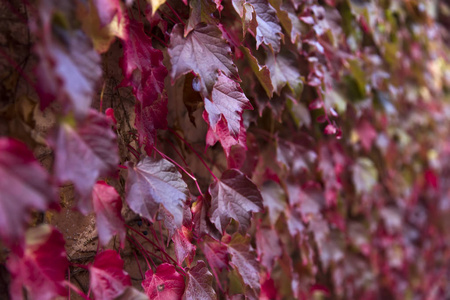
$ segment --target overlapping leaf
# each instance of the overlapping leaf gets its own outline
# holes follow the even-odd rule
[[[280,95],[283,87],[287,84],[297,99],[300,97],[303,87],[303,82],[299,70],[298,62],[292,54],[288,52],[281,52],[280,54],[276,55],[269,54],[267,58],[266,64],[270,71],[270,75],[272,83],[274,87],[275,92]]]
[[[242,120],[240,123],[240,129],[239,134],[236,138],[231,135],[228,128],[226,121],[222,117],[218,122],[214,131],[211,127],[208,130],[206,137],[206,145],[211,146],[215,144],[219,141],[223,148],[228,159],[230,156],[232,146],[238,146],[244,149],[247,149],[246,142],[246,133],[245,128]],[[208,122],[209,116],[208,118],[208,114],[205,110],[203,114],[203,119]]]
[[[237,70],[230,56],[231,49],[222,37],[222,33],[218,27],[210,24],[206,25],[200,22],[184,39],[182,26],[178,24],[172,29],[170,46],[168,50],[172,66],[171,75],[173,81],[182,75],[192,71],[199,76],[199,85],[197,90],[202,92],[203,96],[208,96],[212,91],[214,85],[217,79],[219,70],[223,72],[226,76],[238,78]]]
[[[188,271],[188,274],[185,293],[184,292],[183,299],[189,300],[202,299],[208,300],[211,299],[217,299],[217,295],[212,287],[213,276],[208,269],[203,261],[199,260],[195,266]]]
[[[254,109],[241,89],[239,84],[221,73],[220,73],[212,91],[211,100],[205,97],[205,108],[208,113],[209,124],[215,132],[217,124],[223,115],[227,123],[230,134],[234,137],[238,137],[241,128],[240,124],[242,119],[242,114],[244,109]]]
[[[49,204],[57,200],[57,192],[51,181],[50,176],[39,164],[35,159],[32,152],[22,143],[13,139],[5,138],[0,138],[0,179],[0,237],[5,244],[13,248],[22,247],[25,226],[29,219],[29,210],[36,209],[44,211],[48,208]]]
[[[228,244],[228,251],[231,255],[231,259],[230,264],[236,268],[241,276],[245,284],[251,288],[257,291],[260,289],[260,280],[259,265],[256,259],[256,256],[250,244],[250,236],[243,236],[236,232]]]
[[[181,227],[183,219],[183,210],[187,196],[187,185],[182,179],[181,175],[173,164],[164,159],[158,160],[148,157],[146,157],[136,165],[132,163],[128,162],[128,177],[126,185],[126,200],[132,210],[153,222],[161,204],[165,209],[173,218],[173,222],[178,228]]]
[[[177,272],[175,267],[172,265],[167,263],[163,263],[157,267],[155,274],[150,268],[145,274],[145,278],[142,283],[144,290],[149,299],[162,300],[176,300],[181,299],[185,289],[185,284],[183,276]]]
[[[134,21],[130,21],[127,30],[127,36],[123,43],[124,55],[120,62],[121,67],[125,77],[121,84],[124,86],[131,86],[138,101],[135,106],[135,115],[136,113],[135,125],[138,131],[140,144],[145,144],[148,153],[154,143],[157,129],[163,129],[167,127],[167,97],[164,90],[164,80],[167,74],[167,70],[163,63],[163,53],[159,50],[153,48],[151,40],[144,32],[142,25]]]
[[[121,295],[131,284],[130,276],[123,270],[124,262],[116,251],[112,250],[105,250],[96,256],[94,263],[89,267],[90,275],[90,286],[95,298],[98,299],[112,300]]]
[[[122,247],[124,244],[126,233],[123,217],[121,216],[122,201],[116,190],[111,186],[102,181],[98,181],[93,188],[93,205],[96,218],[96,224],[100,243],[105,247],[114,234],[118,234]]]
[[[78,207],[83,214],[89,213],[92,209],[92,203],[91,199],[92,189],[99,176],[106,176],[114,172],[119,161],[118,152],[115,134],[110,127],[111,125],[108,118],[94,110],[90,110],[88,115],[82,122],[76,123],[69,118],[61,123],[49,138],[49,143],[55,152],[54,172],[57,179],[61,182],[71,181],[75,185],[75,189],[79,197]]]
[[[52,299],[58,296],[67,296],[67,289],[64,285],[66,273],[69,266],[64,245],[65,241],[61,233],[49,225],[41,225],[41,226],[31,229],[26,233],[26,244],[25,251],[21,254],[13,254],[9,259],[6,266],[11,274],[10,295],[12,300],[18,300],[23,299],[23,286],[27,291],[27,293],[30,298],[38,300],[47,300]]]
[[[232,218],[239,222],[239,232],[245,232],[250,225],[252,212],[258,212],[262,211],[263,207],[261,194],[257,188],[246,176],[236,169],[229,169],[223,173],[221,179],[211,184],[209,189],[212,199],[210,212],[211,220],[215,225],[219,231],[224,232]]]

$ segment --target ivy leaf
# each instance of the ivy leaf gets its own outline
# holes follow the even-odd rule
[[[240,47],[241,51],[242,50],[246,57],[249,63],[251,68],[261,85],[264,89],[268,97],[272,99],[273,95],[274,88],[272,84],[271,75],[269,69],[264,65],[261,67],[258,62],[258,61],[252,54],[248,48],[244,47]]]
[[[243,149],[247,149],[246,140],[246,133],[244,125],[241,119],[240,125],[240,129],[239,134],[236,138],[231,135],[229,131],[228,126],[225,120],[222,117],[217,123],[215,132],[210,126],[208,129],[206,137],[206,145],[211,146],[220,141],[221,145],[225,152],[227,159],[230,159],[231,148],[236,145],[243,148]],[[209,120],[208,114],[205,110],[203,113],[203,118],[208,124]]]
[[[183,209],[187,196],[187,185],[182,179],[181,175],[173,164],[164,159],[158,160],[148,157],[146,157],[135,166],[132,162],[127,162],[128,172],[128,176],[126,184],[126,200],[132,210],[142,216],[153,222],[162,204],[168,214],[173,217],[173,221],[179,229],[181,227],[183,219]]]
[[[114,299],[124,293],[128,286],[131,286],[131,280],[129,275],[123,270],[124,262],[116,251],[112,250],[105,250],[96,256],[94,263],[89,267],[90,275],[90,286],[96,300],[97,299]]]
[[[194,258],[195,254],[196,247],[191,243],[189,239],[186,235],[192,235],[186,227],[182,226],[182,228],[176,231],[176,232],[172,237],[174,244],[174,249],[175,255],[177,259],[178,264],[182,264],[187,257],[188,259],[188,264],[190,264]]]
[[[148,3],[151,4],[152,10],[152,14],[153,14],[158,10],[160,6],[164,4],[167,1],[165,0],[147,0]]]
[[[274,263],[277,258],[281,257],[282,253],[282,249],[280,245],[278,234],[274,229],[268,228],[258,228],[256,234],[256,240],[258,259],[265,268],[270,272],[271,272]]]
[[[239,232],[245,232],[250,225],[252,212],[259,212],[263,210],[262,198],[260,193],[254,183],[238,170],[234,169],[229,169],[224,172],[220,180],[216,181],[210,185],[209,189],[212,199],[210,212],[211,220],[222,234],[232,219],[239,221]]]
[[[268,3],[268,0],[247,0],[247,3],[250,3],[254,8],[256,16],[256,20],[258,25],[256,29],[256,33],[257,49],[263,43],[267,45],[277,54],[280,50],[280,44],[283,37],[282,30],[280,25],[276,14],[276,10]]]
[[[241,18],[242,22],[243,36],[245,37],[246,32],[249,30],[253,33],[255,33],[257,28],[256,13],[254,7],[250,4],[248,3],[244,0],[233,0],[232,3],[234,8],[238,14]]]
[[[167,126],[167,97],[164,88],[164,80],[168,72],[166,68],[163,64],[163,53],[159,50],[153,48],[151,40],[145,33],[141,24],[131,20],[128,27],[128,33],[127,38],[123,41],[124,55],[120,62],[121,67],[125,77],[121,84],[123,86],[131,86],[134,94],[138,100],[135,105],[135,115],[136,113],[135,125],[139,134],[139,141],[140,145],[145,144],[147,153],[156,140],[156,129],[165,129]]]
[[[216,11],[217,8],[215,3],[210,0],[192,0],[189,2],[190,10],[190,14],[184,34],[186,36],[190,31],[194,29],[197,24],[201,23],[212,24],[216,24],[217,22],[212,14]]]
[[[166,300],[177,300],[181,298],[185,289],[185,284],[183,276],[177,272],[175,267],[172,265],[167,263],[163,263],[157,267],[155,274],[150,268],[145,274],[145,278],[142,282],[142,286],[145,292],[149,299]]]
[[[301,38],[301,33],[302,25],[299,18],[296,13],[291,1],[274,0],[270,0],[271,5],[273,5],[277,12],[277,15],[284,30],[290,35],[290,39],[292,44],[297,45],[301,47],[301,43],[299,41],[300,36]]]
[[[192,71],[198,75],[200,80],[198,90],[205,96],[210,94],[217,79],[219,70],[223,72],[226,76],[232,76],[239,78],[236,66],[233,63],[230,56],[231,49],[222,37],[222,33],[218,27],[214,25],[199,23],[184,39],[182,26],[178,23],[173,29],[171,35],[171,42],[168,50],[172,66],[171,75],[173,81],[183,75]]]
[[[193,228],[196,238],[201,238],[207,234],[217,239],[220,239],[220,234],[215,227],[211,222],[207,216],[210,205],[210,198],[209,194],[206,194],[205,197],[199,197],[198,199],[192,207],[193,219],[193,224],[194,222]]]
[[[123,248],[126,235],[126,232],[122,215],[121,216],[122,201],[116,190],[103,181],[98,181],[93,188],[93,205],[96,217],[96,224],[100,243],[105,247],[114,234],[118,234]]]
[[[40,165],[34,157],[32,152],[21,142],[8,138],[0,138],[0,179],[0,188],[1,192],[0,203],[0,237],[5,244],[14,249],[20,250],[22,247],[25,226],[29,219],[29,211],[35,209],[44,211],[48,208],[49,204],[57,200],[57,190],[52,184],[49,174]]]
[[[303,82],[301,76],[299,72],[298,62],[292,54],[288,52],[283,52],[277,55],[268,54],[266,64],[270,71],[270,75],[272,83],[275,88],[275,91],[279,96],[283,87],[287,84],[293,93],[296,99],[299,99],[303,88]]]
[[[68,118],[61,123],[57,129],[49,137],[48,142],[55,152],[55,158],[54,169],[55,177],[61,182],[70,181],[75,185],[75,189],[80,198],[77,206],[84,215],[92,211],[92,200],[91,202],[92,189],[96,182],[99,176],[106,176],[114,172],[119,162],[116,135],[112,130],[109,118],[91,109],[85,119],[78,123]]]
[[[279,184],[273,181],[266,181],[261,188],[261,194],[264,202],[264,206],[267,207],[270,221],[273,226],[275,225],[278,219],[281,214],[285,209],[287,207],[286,200],[285,192],[284,191]]]
[[[207,267],[204,261],[199,260],[196,265],[188,271],[187,286],[184,294],[182,298],[188,300],[205,299],[205,300],[212,299],[217,299],[217,295],[212,287],[213,276]]]
[[[99,16],[100,23],[102,27],[110,23],[117,14],[119,14],[119,18],[123,17],[122,16],[122,11],[121,7],[120,0],[92,0],[93,4],[94,4]]]
[[[245,284],[251,288],[257,291],[260,289],[260,281],[259,264],[256,259],[256,256],[250,244],[250,236],[243,236],[236,232],[228,244],[228,251],[231,255],[231,259],[230,264],[236,268],[238,272],[241,276]]]
[[[25,251],[21,254],[13,253],[8,260],[6,265],[11,275],[12,280],[10,286],[10,295],[13,300],[23,299],[22,285],[28,292],[31,299],[42,300],[52,299],[57,296],[67,296],[67,289],[64,284],[66,273],[69,266],[64,245],[65,241],[61,233],[49,225],[42,225],[28,230],[26,234],[26,242]]]
[[[205,97],[205,108],[208,113],[209,124],[215,132],[217,124],[223,115],[227,123],[230,134],[234,137],[238,137],[240,130],[240,123],[242,119],[242,114],[244,109],[248,109],[252,110],[253,108],[249,101],[243,92],[238,83],[219,72],[220,73],[212,91],[212,101]]]
[[[44,110],[49,104],[55,100],[61,103],[64,111],[67,112],[72,110],[78,119],[82,119],[89,111],[94,94],[96,85],[99,80],[102,73],[100,66],[100,57],[94,49],[88,37],[81,31],[77,31],[69,32],[59,27],[55,26],[53,31],[58,33],[58,35],[54,35],[48,32],[44,32],[44,38],[35,44],[35,51],[39,58],[39,62],[35,71],[37,80],[38,81],[36,87],[41,99],[41,106]]]
[[[228,249],[226,245],[216,241],[209,237],[205,237],[204,241],[200,245],[201,248],[210,266],[213,270],[220,271],[228,268],[229,262]]]

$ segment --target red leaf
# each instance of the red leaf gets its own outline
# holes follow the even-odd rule
[[[212,287],[213,276],[208,269],[203,261],[199,260],[196,265],[188,271],[187,286],[184,294],[182,299],[191,300],[202,300],[217,299],[217,295]]]
[[[186,227],[182,226],[182,228],[178,230],[177,231],[172,237],[172,239],[174,243],[174,249],[178,264],[182,264],[187,257],[188,259],[188,264],[190,264],[195,256],[195,252],[196,248],[190,241],[186,236],[188,230]]]
[[[206,237],[203,243],[199,244],[207,260],[210,267],[218,271],[228,268],[229,262],[229,258],[227,248],[227,246],[208,237]]]
[[[175,267],[172,265],[167,263],[163,263],[157,267],[155,274],[150,268],[146,273],[142,285],[146,294],[150,299],[165,300],[177,300],[181,298],[185,289],[185,285],[183,276],[177,272]]]
[[[102,181],[98,181],[93,188],[93,201],[94,211],[96,215],[96,224],[100,243],[105,247],[114,234],[118,234],[121,242],[122,247],[123,247],[126,235],[126,232],[123,218],[121,214],[122,205],[122,201],[119,195],[115,189]]]
[[[328,135],[335,134],[337,130],[337,129],[334,125],[330,124],[329,124],[325,127],[324,132],[324,133]]]
[[[72,126],[73,120],[68,120],[60,125],[55,132],[51,134],[48,141],[55,152],[55,157],[54,170],[56,178],[61,182],[70,181],[75,185],[75,189],[80,198],[77,206],[84,215],[92,211],[92,189],[96,182],[98,177],[112,174],[116,169],[119,162],[118,151],[116,140],[116,135],[111,129],[110,119],[92,109],[91,109],[88,116],[81,122]]]
[[[166,68],[163,64],[163,53],[159,50],[153,48],[151,39],[145,33],[141,24],[134,21],[130,21],[127,30],[127,38],[123,41],[124,55],[120,62],[121,67],[125,78],[120,85],[125,86],[132,86],[134,94],[138,100],[135,107],[135,115],[136,113],[135,125],[139,134],[139,143],[147,145],[146,151],[153,145],[156,138],[156,129],[165,129],[167,126],[167,97],[164,90],[164,80],[168,73]]]
[[[370,122],[364,119],[361,119],[358,123],[356,127],[356,130],[361,141],[361,144],[366,151],[370,151],[371,148],[373,143],[377,136],[377,132]]]
[[[220,72],[212,91],[212,101],[205,97],[205,108],[208,113],[209,124],[214,131],[216,131],[216,126],[223,115],[227,123],[230,134],[234,137],[238,137],[240,130],[240,125],[242,118],[242,113],[244,109],[254,109],[238,84],[233,80],[224,75]]]
[[[0,189],[1,193],[0,200],[0,237],[5,244],[12,248],[21,247],[23,242],[24,228],[29,219],[29,211],[33,209],[46,210],[49,204],[57,200],[57,193],[56,188],[52,185],[49,174],[43,169],[35,159],[32,152],[22,143],[13,139],[5,138],[0,138]]]
[[[52,227],[48,225],[43,225],[28,230],[26,234],[26,247],[24,253],[20,255],[12,254],[7,262],[7,267],[11,274],[12,280],[10,287],[10,294],[13,299],[23,299],[22,286],[27,289],[29,297],[36,300],[47,300],[52,299],[57,296],[67,296],[67,289],[64,285],[65,275],[69,265],[64,246],[65,242],[62,234]]]
[[[131,280],[129,275],[123,270],[124,262],[116,251],[112,250],[105,250],[96,256],[94,263],[90,267],[90,286],[96,300],[97,299],[103,299],[105,300],[114,299],[122,294],[128,286],[131,286]]]
[[[263,210],[262,198],[260,193],[254,183],[238,170],[234,169],[229,169],[224,172],[220,180],[215,182],[210,185],[209,189],[212,199],[210,212],[211,220],[215,225],[219,231],[223,233],[231,220],[233,219],[239,222],[239,232],[245,232],[250,225],[252,212],[259,212]]]
[[[243,236],[236,232],[228,244],[228,250],[231,255],[231,265],[235,267],[241,276],[245,284],[255,290],[260,290],[260,283],[259,264],[256,259],[256,256],[250,244],[250,236]]]
[[[231,50],[227,43],[223,40],[221,31],[217,26],[200,23],[184,38],[182,25],[178,24],[173,28],[171,35],[171,42],[168,50],[171,60],[172,67],[171,76],[173,81],[182,75],[192,71],[200,77],[200,90],[204,96],[208,96],[212,91],[214,85],[217,79],[219,69],[227,76],[239,77],[236,67],[231,59],[230,54]]]
[[[173,164],[164,159],[158,160],[149,157],[145,157],[135,167],[133,163],[127,162],[128,170],[128,176],[126,184],[126,200],[132,210],[144,217],[153,222],[161,204],[172,218],[174,223],[180,229],[183,219],[183,210],[187,196],[187,185],[182,179],[181,175]]]
[[[246,133],[245,128],[241,120],[239,135],[235,139],[230,133],[226,122],[222,117],[217,124],[215,132],[210,126],[206,136],[206,145],[210,146],[214,145],[219,140],[225,152],[227,159],[230,157],[231,148],[236,145],[243,148],[243,149],[247,149],[246,140]],[[203,117],[208,123],[208,114],[205,110],[203,113]]]

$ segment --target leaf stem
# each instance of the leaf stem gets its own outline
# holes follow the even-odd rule
[[[156,265],[153,260],[150,256],[150,253],[147,253],[147,252],[143,246],[134,236],[130,235],[128,235],[127,238],[134,246],[140,250],[143,255],[143,256],[146,261],[148,268],[151,269],[152,267],[156,268]],[[147,258],[147,256],[149,260],[150,258],[151,266]],[[156,257],[157,257],[156,255],[152,254],[153,255]]]
[[[196,155],[200,160],[202,163],[206,168],[215,180],[215,181],[219,181],[219,180],[214,174],[203,159],[201,157],[193,148],[190,144],[175,131],[173,129],[169,128],[168,130],[175,135],[181,140],[185,143],[185,145],[189,147]]]

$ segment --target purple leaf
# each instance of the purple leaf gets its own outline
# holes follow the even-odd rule
[[[198,199],[192,207],[193,219],[193,231],[197,238],[201,238],[207,234],[217,239],[220,239],[220,234],[215,227],[211,222],[207,216],[210,205],[211,200],[209,194],[206,194],[205,197],[206,198],[200,197]]]
[[[246,285],[253,289],[258,291],[260,288],[260,281],[259,264],[256,259],[256,256],[250,244],[250,236],[243,236],[236,232],[228,244],[228,251],[231,255],[231,259],[230,264],[237,269],[243,280]]]
[[[216,127],[222,116],[224,117],[227,123],[230,134],[234,137],[238,137],[240,130],[240,125],[242,118],[243,109],[254,109],[240,87],[238,83],[224,75],[220,72],[217,80],[213,88],[211,100],[205,97],[205,108],[208,113],[208,118],[211,128],[216,132]]]
[[[35,71],[38,80],[37,89],[41,99],[41,108],[46,108],[49,104],[55,100],[61,103],[65,112],[72,110],[78,119],[83,118],[89,111],[94,94],[96,85],[100,78],[102,73],[100,66],[100,57],[93,48],[92,44],[82,31],[76,31],[70,32],[56,25],[53,25],[53,31],[49,13],[54,10],[59,8],[53,7],[53,2],[47,2],[39,6],[39,8],[44,25],[39,28],[40,32],[36,32],[36,35],[42,36],[35,45],[35,52],[39,58],[39,62]]]
[[[106,176],[112,174],[116,169],[119,162],[118,151],[116,140],[116,135],[110,128],[111,124],[109,118],[92,109],[85,119],[79,123],[75,124],[74,120],[66,119],[50,136],[48,142],[55,152],[55,158],[54,169],[55,177],[61,182],[70,181],[75,185],[75,189],[80,198],[77,206],[84,215],[92,211],[92,200],[91,202],[92,189],[96,182],[99,176]]]
[[[213,16],[213,14],[217,9],[216,5],[213,1],[209,0],[190,0],[189,3],[190,9],[190,13],[186,28],[184,33],[185,37],[190,31],[194,29],[196,25],[200,23],[213,24],[217,22]]]
[[[132,210],[142,216],[153,222],[162,204],[166,211],[173,219],[174,224],[180,229],[183,221],[183,210],[187,196],[187,185],[182,179],[181,175],[173,164],[164,159],[158,160],[148,157],[146,157],[136,165],[127,161],[128,172],[128,176],[126,184],[126,200]]]
[[[104,26],[110,23],[116,14],[121,14],[117,17],[121,18],[122,16],[121,17],[122,10],[120,4],[120,0],[93,0],[93,2],[98,12],[100,22],[101,26]]]
[[[122,201],[116,190],[111,186],[102,181],[98,181],[93,188],[93,201],[94,211],[96,215],[96,223],[100,244],[106,246],[114,234],[118,234],[121,242],[122,247],[123,247],[126,235],[126,232],[123,218],[121,214],[122,205]]]
[[[256,33],[257,49],[263,43],[267,45],[277,54],[280,50],[280,44],[283,37],[282,30],[276,15],[276,10],[269,4],[268,0],[247,0],[247,3],[251,4],[255,11],[257,24]]]
[[[10,286],[10,295],[13,300],[23,299],[22,286],[26,287],[29,297],[36,300],[46,300],[55,298],[57,296],[67,296],[67,289],[64,285],[67,270],[69,266],[64,245],[65,241],[61,233],[49,225],[43,225],[28,230],[26,234],[26,244],[25,251],[21,254],[12,254],[7,262],[7,268],[11,274],[12,280]]]
[[[131,286],[131,280],[129,275],[123,270],[124,262],[116,251],[112,250],[105,250],[96,256],[94,263],[89,267],[90,275],[90,286],[96,300],[97,299],[111,300],[121,295],[126,290],[128,286]]]
[[[227,159],[230,157],[231,148],[236,145],[246,150],[247,149],[246,140],[246,133],[244,125],[241,119],[239,134],[236,138],[231,135],[226,122],[222,117],[217,124],[215,131],[210,127],[209,128],[206,137],[206,145],[211,146],[220,141],[221,145],[225,152]],[[207,122],[209,122],[208,112],[204,111],[203,114],[203,119]]]
[[[215,270],[220,271],[228,268],[229,264],[229,259],[228,250],[226,245],[216,241],[212,238],[206,237],[204,241],[200,245],[201,248],[208,262],[209,266]]]
[[[258,259],[265,268],[270,272],[271,272],[274,263],[277,258],[281,257],[282,253],[282,249],[280,245],[278,234],[274,229],[268,228],[258,228],[256,234],[256,240]]]
[[[177,272],[175,267],[172,265],[167,263],[163,263],[157,267],[155,274],[150,268],[145,274],[145,278],[142,282],[142,286],[145,292],[149,299],[162,300],[179,300],[182,296],[185,289],[185,284],[183,276]]]
[[[192,71],[198,75],[200,79],[200,90],[204,96],[208,96],[212,91],[214,85],[217,79],[219,70],[223,72],[226,76],[232,76],[239,78],[236,67],[231,59],[230,54],[231,50],[227,43],[223,40],[221,31],[217,26],[199,23],[184,39],[182,26],[178,24],[173,28],[171,35],[171,42],[168,50],[171,60],[172,68],[171,73],[172,81],[183,75]]]
[[[22,143],[13,139],[7,138],[0,138],[0,179],[0,189],[1,193],[0,200],[0,237],[5,244],[12,248],[22,248],[24,231],[29,218],[29,210],[36,209],[44,211],[48,208],[49,204],[57,200],[57,189],[52,185],[49,174],[39,164],[34,157],[32,152]]]
[[[245,232],[250,225],[252,212],[259,212],[263,210],[262,198],[260,193],[254,183],[238,170],[234,169],[229,169],[224,172],[220,180],[216,181],[210,185],[209,189],[212,199],[210,211],[211,220],[220,232],[224,232],[232,218],[239,222],[239,232]]]
[[[285,192],[284,191],[279,184],[273,181],[266,181],[261,188],[261,194],[264,202],[264,206],[267,207],[270,221],[273,226],[274,226],[278,219],[280,215],[285,209],[287,207],[286,200]]]
[[[196,265],[188,271],[187,286],[184,294],[182,299],[189,300],[204,300],[217,299],[217,295],[212,287],[213,276],[206,266],[206,265],[203,261],[199,260]]]
[[[270,71],[271,80],[277,94],[280,95],[283,87],[287,84],[294,95],[296,99],[299,99],[303,88],[303,82],[301,76],[299,72],[299,64],[296,58],[290,52],[283,52],[275,56],[269,53],[266,62],[266,64]]]

